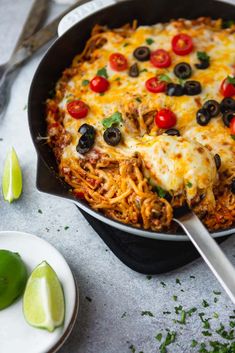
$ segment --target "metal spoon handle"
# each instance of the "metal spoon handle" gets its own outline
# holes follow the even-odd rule
[[[191,212],[184,216],[179,219],[174,219],[184,230],[194,245],[209,267],[223,287],[235,305],[235,269],[214,239],[211,236],[199,219],[195,214]]]

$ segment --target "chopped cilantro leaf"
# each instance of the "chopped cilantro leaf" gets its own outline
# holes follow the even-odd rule
[[[150,45],[154,43],[154,40],[151,38],[147,38],[146,41],[147,44]]]
[[[177,301],[178,297],[175,295],[173,295],[173,300],[176,301]]]
[[[69,226],[65,226],[64,229],[64,230],[68,230],[69,228]]]
[[[212,334],[208,331],[202,331],[202,334],[205,336],[212,336]]]
[[[229,340],[234,340],[235,338],[234,334],[234,330],[228,331],[226,331],[224,326],[221,322],[220,325],[219,329],[216,330],[216,334],[217,333],[223,338]]]
[[[191,279],[195,279],[195,276],[191,275],[190,276]]]
[[[221,292],[219,291],[214,291],[212,292],[216,295],[221,295]]]
[[[197,58],[202,61],[209,61],[210,59],[210,58],[206,52],[204,52],[198,51],[197,54]]]
[[[126,47],[130,45],[129,43],[125,43],[124,42],[123,47]]]
[[[98,70],[96,75],[99,76],[101,76],[107,79],[108,79],[108,76],[106,66]]]
[[[129,346],[129,350],[130,349],[132,353],[135,353],[136,351],[136,349],[133,344]]]
[[[218,317],[219,319],[219,314],[215,312],[213,313],[213,317],[217,319]]]
[[[105,129],[106,127],[106,129],[111,127],[111,126],[115,124],[120,124],[118,123],[122,122],[122,115],[121,113],[117,111],[118,112],[116,112],[109,117],[102,120],[102,124]]]
[[[155,337],[155,339],[159,341],[159,343],[162,339],[162,333],[158,333]]]
[[[235,85],[235,77],[229,76],[227,76],[227,82],[232,84]]]
[[[193,313],[197,311],[197,308],[194,307],[190,309],[187,311],[187,314],[191,317]]]
[[[175,309],[175,313],[178,314],[180,313],[183,308],[182,305],[178,305],[180,306],[173,308]]]
[[[181,283],[179,279],[177,277],[176,280],[176,284],[182,285],[181,284]]]
[[[121,317],[122,318],[126,317],[126,314],[128,313],[124,312]]]
[[[162,74],[158,76],[158,78],[160,81],[167,82],[171,82],[171,78],[169,76],[165,74]]]
[[[166,287],[166,284],[162,281],[159,283],[163,286],[161,287]]]
[[[229,325],[230,325],[231,328],[235,328],[235,321],[230,321]]]
[[[168,315],[172,313],[169,311],[163,311],[164,316],[165,315]]]
[[[187,182],[186,186],[189,188],[190,188],[194,185],[190,182]]]
[[[191,347],[193,347],[197,346],[198,342],[196,340],[192,340],[191,345]]]
[[[142,311],[141,314],[141,316],[148,316],[153,317],[155,316],[151,313],[153,312],[147,311]]]
[[[147,275],[146,277],[149,281],[150,279],[151,281],[152,277],[151,275]]]
[[[145,68],[143,69],[142,69],[139,71],[140,73],[149,71]]]
[[[135,99],[136,101],[141,103],[142,101],[140,97],[136,97]]]
[[[43,213],[41,209],[38,209],[38,213],[42,214]]]
[[[172,343],[175,342],[176,336],[176,332],[172,331],[171,333],[170,330],[167,334],[165,341],[160,345],[159,350],[160,348],[160,353],[165,353],[167,352],[166,347]]]
[[[90,81],[86,79],[85,78],[82,82],[82,86],[86,86],[90,84],[89,83]]]
[[[166,191],[159,186],[156,186],[156,190],[158,194],[158,195],[160,198],[164,198],[166,195]]]
[[[203,300],[202,305],[202,306],[206,308],[207,307],[209,307],[209,305],[207,301],[205,300]]]
[[[98,94],[101,96],[104,96],[105,94],[106,93],[102,92]]]

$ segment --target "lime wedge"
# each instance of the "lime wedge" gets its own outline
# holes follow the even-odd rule
[[[22,175],[20,166],[17,155],[13,147],[12,147],[10,151],[8,152],[7,157],[5,161],[2,180],[2,187],[4,199],[10,203],[15,200],[19,198],[22,192]]]
[[[39,328],[43,328],[51,332],[53,332],[55,328],[60,326],[63,324],[65,312],[65,307],[63,289],[55,272],[49,264],[45,260],[35,268],[29,278],[26,287],[23,299],[23,310],[26,321],[31,325]]]

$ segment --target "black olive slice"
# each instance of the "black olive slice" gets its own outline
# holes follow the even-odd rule
[[[235,112],[235,100],[231,97],[227,97],[223,99],[220,104],[220,108],[222,113],[223,113],[229,110]]]
[[[169,129],[165,131],[165,133],[171,136],[180,136],[180,134],[179,130],[172,128],[173,129]]]
[[[180,96],[184,95],[184,88],[179,84],[172,83],[168,83],[166,89],[166,94],[169,96]]]
[[[199,109],[196,116],[197,123],[202,126],[206,126],[209,122],[211,118],[209,112],[205,109],[201,108],[203,109]]]
[[[185,79],[189,78],[191,76],[192,72],[191,66],[187,63],[183,62],[177,64],[174,69],[174,73],[178,78]]]
[[[137,63],[134,63],[134,64],[130,66],[129,71],[129,76],[132,77],[138,77],[139,75],[139,68]]]
[[[233,111],[227,111],[224,113],[222,118],[225,126],[230,127],[230,123],[233,118],[235,115]]]
[[[217,154],[215,154],[214,157],[215,163],[217,170],[220,168],[221,164],[221,159],[219,155]]]
[[[149,48],[145,46],[141,46],[141,47],[136,48],[133,53],[134,57],[139,61],[148,61],[150,58],[150,50]]]
[[[121,133],[119,129],[115,127],[111,127],[107,129],[106,129],[103,135],[103,137],[106,143],[112,146],[115,146],[120,142],[121,138]]]
[[[207,101],[203,104],[203,108],[207,110],[209,113],[211,117],[215,117],[219,115],[220,111],[220,105],[217,101],[213,100],[209,100]]]
[[[234,195],[235,193],[235,178],[233,178],[231,184],[231,190]]]
[[[88,133],[93,135],[95,134],[95,130],[93,126],[90,125],[85,123],[86,124],[82,124],[79,129],[78,132],[83,135],[83,134]]]
[[[80,138],[77,146],[76,149],[78,153],[83,154],[87,153],[92,147],[94,144],[94,135],[92,135],[88,133],[84,133]]]
[[[191,96],[196,95],[201,93],[201,86],[200,82],[191,80],[190,81],[186,81],[184,86],[185,94]]]
[[[203,70],[208,68],[210,64],[209,60],[200,60],[200,63],[195,64],[195,66],[198,70],[199,69]]]

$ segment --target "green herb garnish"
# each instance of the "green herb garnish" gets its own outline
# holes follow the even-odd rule
[[[156,339],[160,342],[162,339],[162,333],[158,333],[155,337],[155,339]]]
[[[231,137],[234,141],[235,139],[235,135],[231,135]]]
[[[158,194],[159,197],[164,198],[165,197],[167,192],[159,186],[156,186],[156,190]]]
[[[161,287],[166,287],[166,284],[162,281],[159,283],[163,286]]]
[[[121,317],[122,318],[126,317],[126,314],[128,313],[124,312]]]
[[[235,24],[235,21],[233,20],[224,20],[222,23],[222,28],[227,29],[225,28],[229,28]]]
[[[146,41],[147,44],[150,45],[154,43],[154,40],[151,38],[147,38]]]
[[[179,279],[177,277],[176,280],[176,284],[182,285],[181,284],[181,283]]]
[[[197,346],[198,342],[196,340],[192,340],[191,345],[191,347],[193,347]]]
[[[132,353],[135,353],[136,351],[136,349],[133,344],[129,346],[129,350],[130,349]]]
[[[86,79],[85,78],[82,82],[82,86],[86,86],[89,85],[90,81]]]
[[[151,281],[152,277],[151,275],[147,275],[146,277],[149,281],[150,279]]]
[[[170,77],[169,76],[165,74],[162,74],[158,76],[159,80],[165,82],[171,82],[172,81]]]
[[[65,226],[64,229],[64,230],[68,230],[69,228],[69,226]]]
[[[186,186],[189,188],[190,188],[194,185],[190,182],[187,182]]]
[[[85,297],[87,301],[92,302],[92,299],[89,297],[87,296]]]
[[[112,125],[116,124],[120,124],[118,123],[122,122],[122,114],[120,112],[116,112],[109,117],[102,120],[102,124],[105,129],[112,127]]]
[[[130,45],[129,43],[125,43],[124,42],[123,47],[126,47]]]
[[[173,300],[176,301],[177,301],[178,297],[175,295],[173,295]]]
[[[147,311],[142,311],[141,314],[141,316],[148,316],[153,317],[155,316],[151,313],[153,312]]]
[[[202,306],[206,308],[207,307],[209,307],[209,305],[207,301],[205,300],[203,300],[202,305]]]
[[[136,100],[136,101],[140,103],[142,102],[141,98],[138,97],[134,99]]]
[[[206,52],[204,52],[198,51],[197,54],[197,58],[202,61],[209,61],[210,59],[210,58]]]
[[[140,73],[144,72],[148,72],[149,71],[145,68],[143,69],[142,69],[138,72]]]
[[[99,76],[101,76],[107,79],[108,79],[108,76],[106,66],[98,70],[96,75]]]
[[[233,85],[235,85],[235,77],[229,76],[227,76],[227,82]]]
[[[216,295],[221,295],[221,292],[219,291],[214,291],[212,292]]]
[[[159,350],[160,348],[160,353],[165,353],[167,352],[166,347],[172,343],[175,342],[176,336],[176,332],[172,331],[171,333],[170,330],[167,334],[165,341],[160,345]]]
[[[43,213],[41,209],[38,209],[38,213],[42,214]]]

